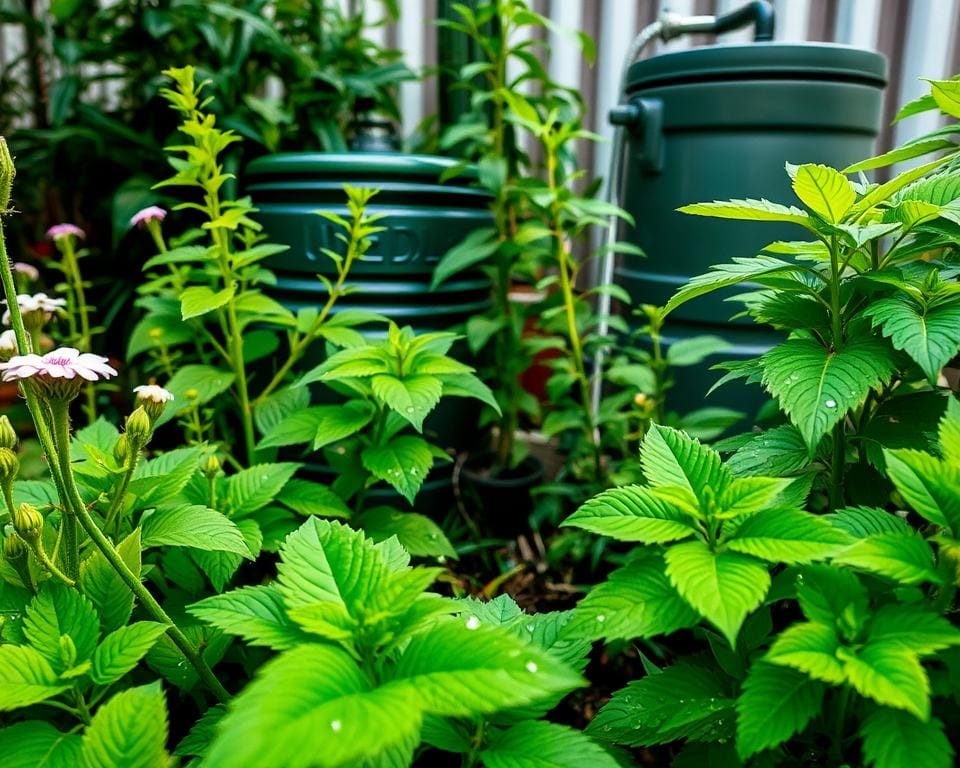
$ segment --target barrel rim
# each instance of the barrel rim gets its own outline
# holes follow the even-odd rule
[[[726,79],[743,79],[746,74],[768,79],[783,76],[804,76],[816,80],[830,79],[859,81],[882,87],[887,84],[886,57],[879,52],[854,46],[829,43],[794,43],[761,42],[757,43],[706,46],[663,53],[635,63],[629,69],[626,88],[628,93],[655,85],[665,85],[675,82],[687,82],[698,77],[711,80]]]
[[[284,152],[257,158],[247,165],[245,175],[251,179],[266,176],[308,177],[328,176],[344,178],[359,177],[367,178],[372,177],[396,180],[398,176],[414,179],[428,178],[438,182],[441,175],[457,166],[461,161],[442,156],[393,152],[366,152],[344,153],[314,152]],[[477,168],[468,165],[456,176],[444,181],[451,186],[463,186],[478,179]]]

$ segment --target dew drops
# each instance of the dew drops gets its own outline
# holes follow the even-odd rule
[[[831,399],[827,399],[824,404],[826,407],[831,409],[836,408],[837,404],[835,400]]]
[[[477,616],[471,615],[468,619],[466,623],[466,628],[469,630],[474,630],[478,629],[481,623]]]
[[[538,670],[538,665],[532,661],[528,661],[525,666],[528,672],[532,673],[536,673]]]
[[[596,616],[596,621],[599,623],[603,623],[606,619],[605,615],[601,614]]]
[[[330,722],[330,727],[333,732],[340,732],[342,728],[342,722],[338,719],[337,719]]]
[[[409,406],[406,408],[406,412],[411,414],[415,412],[415,408],[413,406]]]
[[[532,633],[534,632],[535,628],[536,627],[532,624],[527,624],[525,628],[527,632]]]

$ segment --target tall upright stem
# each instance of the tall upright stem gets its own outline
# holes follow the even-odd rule
[[[87,306],[82,276],[79,267],[79,263],[72,237],[68,236],[65,240],[63,254],[67,281],[73,284],[73,291],[76,301],[76,310],[79,317],[80,327],[78,346],[82,352],[91,352],[92,340],[89,317],[89,307]],[[94,383],[86,383],[84,387],[84,410],[89,424],[96,422],[96,392]]]
[[[845,468],[846,443],[845,434],[845,417],[841,417],[840,421],[834,426],[830,479],[830,505],[833,510],[844,505],[843,483]],[[841,271],[837,237],[832,236],[829,245],[831,264],[830,297],[833,353],[839,352],[843,344],[843,332],[840,297],[840,276]]]

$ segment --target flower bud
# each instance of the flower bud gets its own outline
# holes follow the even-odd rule
[[[44,526],[44,519],[39,509],[25,502],[13,511],[12,522],[16,533],[28,544],[38,543]]]
[[[13,160],[4,137],[0,136],[0,213],[4,213],[9,209],[12,192],[12,187],[16,172]]]
[[[9,448],[4,447],[0,447],[0,483],[5,489],[9,489],[9,487],[17,477],[19,470],[20,462],[15,452]]]
[[[3,555],[4,559],[11,563],[15,563],[24,559],[28,555],[28,550],[23,540],[17,535],[10,535],[3,540]]]
[[[221,464],[216,456],[212,454],[206,458],[203,468],[203,473],[207,478],[212,479],[216,477],[221,472]]]
[[[0,415],[0,447],[11,449],[16,447],[18,440],[17,435],[9,419],[6,415]]]
[[[128,460],[130,455],[130,441],[126,434],[121,434],[118,439],[113,449],[113,455],[115,460],[120,467],[126,466]]]
[[[173,393],[157,385],[144,385],[133,388],[136,395],[136,404],[144,409],[150,418],[152,422],[156,421],[163,412],[168,402],[174,399]]]
[[[149,442],[152,431],[151,419],[142,406],[137,408],[126,418],[126,434],[129,440],[133,445],[142,446]]]

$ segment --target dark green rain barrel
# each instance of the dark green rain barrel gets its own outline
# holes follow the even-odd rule
[[[314,212],[322,209],[348,218],[343,185],[381,190],[368,205],[368,213],[385,216],[377,225],[387,228],[376,236],[364,260],[354,263],[347,284],[355,290],[337,301],[337,309],[364,309],[379,312],[402,326],[409,325],[418,332],[454,330],[475,313],[486,311],[491,300],[489,279],[479,272],[461,274],[431,292],[430,285],[435,265],[445,252],[476,228],[491,224],[488,195],[473,186],[476,176],[468,172],[441,183],[441,175],[456,164],[448,158],[390,152],[359,152],[355,153],[283,153],[257,159],[246,168],[244,186],[259,211],[257,218],[271,242],[289,245],[289,250],[265,262],[276,275],[277,284],[269,289],[272,296],[294,311],[306,306],[322,306],[328,295],[317,274],[335,277],[335,267],[322,252],[323,247],[342,252],[342,243],[334,237],[341,229]],[[475,400],[447,397],[425,423],[425,430],[442,446],[460,449],[472,447],[480,432],[477,427],[480,409]],[[367,326],[364,330],[385,333],[385,327]]]
[[[642,248],[647,257],[621,256],[615,270],[615,281],[629,292],[634,302],[662,305],[691,278],[735,257],[752,256],[771,241],[806,239],[804,230],[783,224],[712,219],[679,214],[676,208],[691,203],[740,198],[762,198],[781,203],[796,203],[784,163],[823,163],[839,169],[870,156],[879,129],[886,68],[884,56],[871,51],[830,44],[787,44],[761,42],[752,44],[704,47],[658,55],[631,65],[624,102],[610,116],[626,128],[621,206],[634,216],[637,226],[625,230],[622,237]],[[671,314],[664,330],[667,344],[704,333],[723,337],[734,347],[698,366],[676,370],[677,383],[667,407],[682,413],[703,406],[727,406],[753,415],[764,399],[758,388],[730,383],[705,399],[705,393],[721,374],[708,367],[723,360],[741,360],[760,355],[780,338],[773,332],[730,317],[741,308],[723,299],[742,291],[732,290],[693,300]]]

